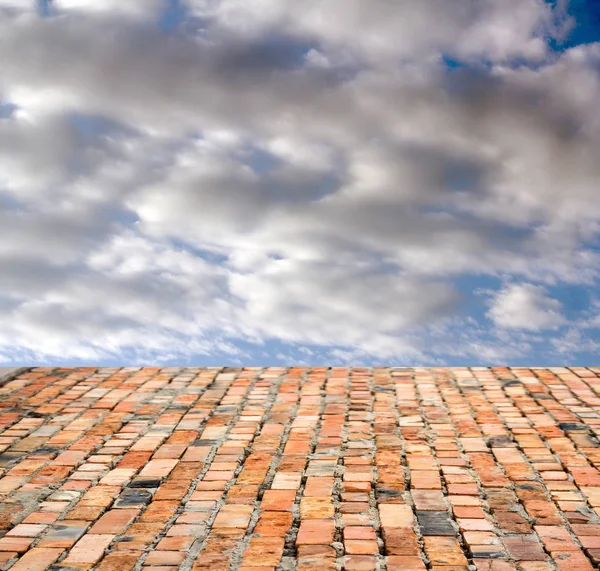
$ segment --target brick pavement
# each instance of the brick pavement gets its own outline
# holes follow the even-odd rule
[[[600,368],[507,369],[265,368],[105,368],[55,369],[38,367],[0,386],[0,568],[17,571],[95,569],[102,571],[223,571],[432,570],[445,571],[588,571],[600,563]]]

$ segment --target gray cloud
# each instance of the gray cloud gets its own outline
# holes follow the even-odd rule
[[[0,3],[0,99],[14,110],[0,116],[0,317],[7,325],[0,334],[0,353],[51,356],[97,359],[123,354],[235,352],[238,340],[258,342],[271,338],[290,343],[336,347],[340,355],[416,356],[460,354],[466,342],[491,358],[503,356],[489,322],[473,325],[462,313],[464,298],[455,282],[473,275],[531,282],[514,312],[516,294],[500,290],[490,316],[498,325],[511,326],[502,315],[540,314],[551,309],[539,283],[596,283],[600,259],[589,243],[599,233],[600,211],[596,188],[599,172],[600,45],[588,45],[553,56],[544,38],[561,35],[569,20],[538,0],[385,2],[313,2],[190,0],[187,6],[197,19],[170,35],[156,27],[163,6],[160,2],[94,3],[82,0],[55,1],[56,15],[46,19],[5,0]],[[443,62],[448,55],[470,63],[463,69],[449,69]],[[449,326],[477,330],[458,343]],[[506,350],[518,355],[520,346],[501,340]]]
[[[367,3],[360,0],[331,0],[296,3],[273,0],[251,0],[245,3],[234,0],[187,0],[187,4],[201,17],[209,19],[215,28],[255,37],[271,33],[275,30],[283,30],[291,35],[320,41],[326,48],[358,54],[374,66],[391,58],[437,55],[440,51],[475,58],[485,57],[494,60],[502,60],[511,57],[542,58],[546,52],[545,36],[560,36],[564,29],[572,24],[559,6],[554,13],[548,4],[537,0],[411,0],[404,2],[393,2],[389,0],[375,0]]]

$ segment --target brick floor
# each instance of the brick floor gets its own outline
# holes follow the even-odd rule
[[[600,368],[509,369],[291,368],[101,368],[60,369],[40,368],[24,372],[0,387],[0,568],[22,571],[75,569],[173,571],[375,570],[404,571],[584,571],[598,568],[600,553]]]

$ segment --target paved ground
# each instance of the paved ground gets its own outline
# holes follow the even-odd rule
[[[23,369],[6,367],[0,367],[0,386],[5,381],[11,379],[17,373],[23,370],[25,369]]]
[[[0,567],[17,571],[49,569],[262,571],[283,570],[389,570],[584,571],[596,568],[600,558],[600,448],[596,436],[600,430],[600,368],[510,369],[222,369],[35,369],[5,383],[0,393]]]

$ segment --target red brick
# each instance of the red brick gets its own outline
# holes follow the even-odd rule
[[[296,538],[298,571],[333,571],[341,564],[348,570],[374,569],[382,563],[381,548],[389,571],[424,571],[423,553],[431,560],[431,571],[466,571],[469,552],[477,571],[588,571],[600,562],[600,528],[582,508],[589,506],[600,516],[600,457],[591,435],[600,430],[595,410],[600,406],[600,369],[472,369],[302,368],[257,369],[123,369],[35,370],[0,390],[0,450],[23,454],[0,478],[0,524],[7,532],[0,540],[0,566],[20,557],[13,569],[45,569],[66,555],[59,566],[104,571],[131,570],[141,556],[151,571],[176,571],[196,541],[203,547],[192,566],[195,571],[228,571],[240,542],[247,541],[239,571],[276,570],[297,514],[301,517]],[[416,534],[415,510],[419,512],[424,553]],[[48,416],[34,419],[13,410],[34,410]],[[450,536],[433,536],[435,511],[441,519],[439,531]],[[338,561],[333,539],[343,541],[343,561]],[[453,534],[457,525],[462,531],[464,547]],[[54,452],[29,453],[44,446],[58,449]],[[130,493],[137,500],[132,507],[123,501]],[[144,487],[123,489],[133,479]],[[275,452],[287,437],[282,457]],[[59,419],[60,431],[47,430]],[[52,494],[40,499],[49,485]]]
[[[33,548],[23,555],[11,569],[15,571],[44,571],[58,559],[64,550],[60,548],[38,548]]]
[[[333,520],[303,520],[301,522],[296,542],[300,545],[327,544],[333,542],[334,524]]]
[[[83,569],[89,569],[95,565],[103,556],[105,550],[114,538],[114,535],[95,535],[87,534],[80,539],[70,551],[66,559],[61,562],[62,566]]]
[[[95,523],[88,533],[93,534],[107,534],[118,535],[136,518],[140,511],[136,509],[115,509],[107,512]]]

